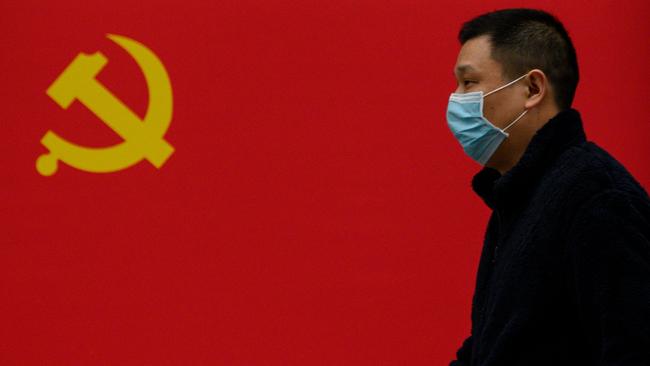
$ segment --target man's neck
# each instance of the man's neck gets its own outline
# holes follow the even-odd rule
[[[541,128],[553,117],[559,113],[558,109],[554,107],[553,108],[537,109],[533,109],[527,113],[527,118],[522,118],[522,121],[513,127],[511,131],[510,136],[506,139],[485,166],[498,170],[503,175],[514,167],[519,161],[524,154],[530,142],[537,131]]]

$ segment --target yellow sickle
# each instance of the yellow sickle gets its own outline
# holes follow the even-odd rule
[[[123,36],[110,34],[106,36],[120,46],[133,57],[143,73],[148,87],[149,104],[143,121],[138,116],[95,78],[108,61],[100,51],[91,55],[79,53],[76,57],[50,86],[45,93],[65,110],[77,99],[125,141],[116,145],[102,148],[91,148],[78,145],[64,139],[51,130],[44,135],[40,142],[50,151],[38,158],[36,162],[37,171],[44,176],[53,175],[57,170],[59,160],[75,168],[89,172],[104,173],[117,171],[131,166],[143,159],[147,160],[157,168],[161,167],[174,151],[173,147],[163,139],[171,121],[173,104],[171,85],[168,75],[162,63],[154,53],[138,42]]]

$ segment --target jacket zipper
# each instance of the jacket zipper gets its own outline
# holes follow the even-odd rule
[[[493,263],[495,263],[497,259],[498,253],[499,244],[503,235],[503,230],[502,219],[500,213],[497,208],[496,210],[495,208],[495,212],[497,216],[498,226],[499,230],[497,238],[493,252],[493,257],[491,261]]]
[[[477,312],[479,312],[478,319],[477,327],[483,328],[484,324],[483,323],[485,315],[485,310],[487,306],[487,302],[489,297],[489,291],[491,287],[491,281],[493,276],[494,268],[489,268],[487,271],[486,276],[485,285],[483,289],[483,295],[484,297],[481,305]],[[502,234],[502,221],[501,216],[498,210],[496,209],[493,210],[496,215],[498,232],[497,235],[497,239],[492,252],[492,257],[491,261],[492,267],[494,267],[494,263],[496,262],[497,255],[500,238]]]

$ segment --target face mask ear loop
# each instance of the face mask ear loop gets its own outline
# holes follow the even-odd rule
[[[502,130],[504,132],[508,129],[523,117],[528,111],[528,109],[525,109],[517,118]]]
[[[489,95],[507,87],[515,83],[528,75],[526,73],[518,78],[496,89],[485,94],[484,93],[484,97],[488,96]]]

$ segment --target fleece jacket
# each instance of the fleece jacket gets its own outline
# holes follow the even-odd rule
[[[536,132],[518,163],[503,175],[493,168],[485,167],[473,177],[472,187],[492,211],[488,222],[478,268],[471,312],[471,333],[464,340],[449,366],[496,366],[627,365],[650,366],[650,201],[645,190],[619,162],[603,149],[586,139],[580,114],[574,109],[567,109],[557,114]]]

